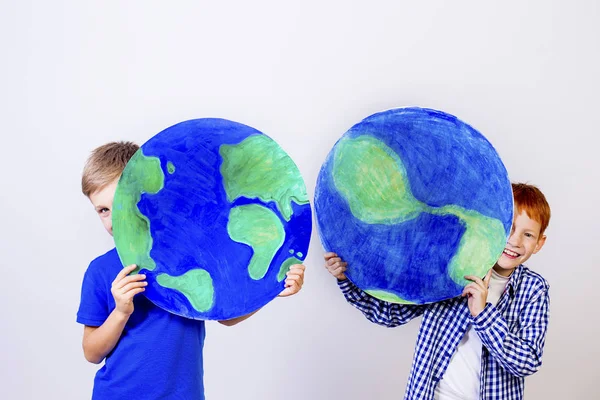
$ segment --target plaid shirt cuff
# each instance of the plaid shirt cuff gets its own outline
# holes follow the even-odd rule
[[[348,294],[349,293],[354,289],[354,285],[351,283],[349,279],[345,279],[343,280],[337,280],[338,287],[341,289],[344,294]]]
[[[499,352],[505,337],[508,333],[508,327],[503,317],[496,307],[489,303],[487,303],[483,311],[478,315],[472,319],[475,330],[478,334],[482,342],[492,353],[496,355],[496,352]]]
[[[487,303],[483,311],[475,317],[471,317],[474,326],[477,331],[487,330],[492,326],[497,318],[501,316],[498,310],[491,303]]]
[[[343,280],[337,280],[338,287],[341,289],[342,293],[346,299],[350,302],[356,302],[363,303],[368,300],[366,298],[370,297],[355,285],[348,279]]]

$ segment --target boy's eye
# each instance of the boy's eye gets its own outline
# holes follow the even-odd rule
[[[534,236],[533,234],[529,233],[525,233],[525,236],[529,238],[533,238]]]
[[[103,214],[110,211],[108,208],[103,208],[99,210],[98,211],[99,214]]]

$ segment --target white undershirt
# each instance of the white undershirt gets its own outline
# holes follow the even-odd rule
[[[455,353],[451,359],[447,369],[435,390],[434,400],[474,400],[479,399],[480,393],[480,378],[481,368],[482,342],[471,324],[460,342]],[[492,271],[488,292],[487,302],[496,305],[505,288],[509,278],[499,275],[496,271]]]

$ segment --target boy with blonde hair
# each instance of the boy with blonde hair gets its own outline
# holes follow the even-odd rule
[[[143,274],[128,275],[137,267],[132,265],[123,268],[115,248],[92,261],[84,276],[77,322],[84,324],[83,347],[85,358],[96,365],[106,360],[94,379],[93,399],[204,399],[203,370],[202,353],[205,335],[205,321],[187,319],[164,311],[139,294],[144,292],[147,283]],[[140,147],[131,142],[112,142],[95,149],[86,163],[82,178],[82,190],[84,195],[89,198],[108,233],[112,235],[112,224],[111,215],[113,199],[118,180],[129,160]],[[303,287],[304,265],[294,265],[288,272],[282,297],[296,294]],[[219,322],[228,326],[234,325],[250,317],[252,313],[245,316]]]

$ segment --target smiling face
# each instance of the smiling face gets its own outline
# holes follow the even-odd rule
[[[112,236],[112,212],[113,200],[117,185],[118,179],[115,180],[101,189],[89,195],[89,198],[94,207],[94,208],[107,232]]]
[[[501,275],[506,276],[510,276],[515,268],[529,259],[532,255],[537,253],[543,246],[547,237],[541,233],[541,224],[528,216],[525,210],[520,210],[515,216],[513,222],[512,230],[505,248],[500,258],[494,267],[494,270]]]

